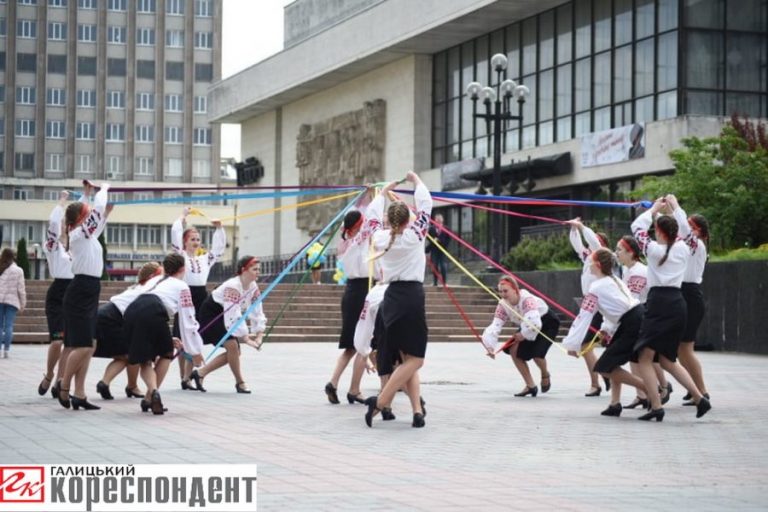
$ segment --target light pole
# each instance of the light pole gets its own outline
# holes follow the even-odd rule
[[[502,136],[506,122],[512,120],[522,121],[522,109],[526,99],[530,92],[529,88],[510,79],[502,80],[502,76],[507,67],[507,57],[503,54],[495,54],[491,60],[491,66],[497,75],[495,89],[476,82],[469,83],[465,91],[475,105],[480,97],[486,107],[486,114],[475,113],[474,118],[486,119],[487,127],[493,122],[493,171],[492,178],[493,196],[501,196],[501,144]],[[494,261],[500,261],[502,237],[501,230],[501,221],[497,215],[492,215],[491,220],[492,243],[491,248],[491,256]],[[512,97],[516,98],[519,108],[519,115],[512,115],[510,111],[510,101]],[[520,140],[522,140],[522,130],[520,126]]]

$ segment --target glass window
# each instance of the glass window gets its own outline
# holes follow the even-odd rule
[[[184,15],[185,0],[166,0],[166,14],[173,15]]]
[[[66,102],[66,90],[62,88],[48,88],[46,92],[46,104],[50,106],[65,106]]]
[[[446,76],[447,70],[447,54],[444,52],[434,55],[433,62],[433,101],[436,103],[445,101],[447,97],[447,92],[446,88],[447,84]]]
[[[655,0],[636,0],[635,35],[636,39],[641,39],[650,36],[654,33]]]
[[[37,56],[35,53],[17,53],[17,71],[31,72],[34,73],[36,72],[36,68]]]
[[[201,82],[211,82],[213,79],[213,68],[212,64],[207,64],[195,63],[195,81]]]
[[[176,47],[180,48],[184,46],[184,30],[166,30],[166,47]]]
[[[539,145],[551,144],[554,140],[554,126],[553,121],[549,121],[545,122],[541,122],[539,125],[538,144]]]
[[[107,108],[117,109],[121,109],[125,108],[125,92],[118,90],[111,90],[106,93],[106,100]]]
[[[610,48],[611,44],[612,16],[611,13],[611,0],[594,0],[594,51],[597,52]]]
[[[47,153],[45,159],[45,170],[50,171],[59,172],[64,170],[65,155],[61,153]],[[56,198],[58,199],[58,192],[57,190]]]
[[[627,102],[614,106],[613,113],[613,118],[612,127],[619,127],[628,125],[633,122],[632,109],[632,102]]]
[[[213,32],[195,32],[194,37],[194,47],[198,49],[213,49]]]
[[[203,145],[207,146],[212,144],[212,130],[209,128],[194,128],[193,133],[193,144],[198,146]]]
[[[592,47],[591,42],[592,33],[591,32],[591,9],[590,2],[579,2],[575,4],[575,56],[577,58],[589,55]]]
[[[455,99],[448,102],[447,108],[448,118],[447,125],[449,128],[447,142],[450,145],[459,141],[460,133],[459,134],[460,126],[460,110],[462,102],[461,98]]]
[[[561,118],[557,120],[556,133],[556,141],[563,141],[568,140],[572,138],[572,130],[571,126],[572,122],[572,118],[570,117]]]
[[[123,157],[121,156],[111,155],[107,157],[107,171],[113,175],[117,174],[121,174],[123,170]]]
[[[571,113],[573,108],[572,101],[573,94],[572,67],[571,63],[559,67],[557,70],[557,82],[556,105],[556,111],[558,116]]]
[[[7,34],[7,21],[5,17],[0,17],[0,37],[5,37]]]
[[[126,27],[122,26],[108,26],[108,42],[118,44],[126,44]]]
[[[155,96],[153,93],[145,92],[140,92],[136,94],[136,106],[137,110],[154,110],[155,100]]]
[[[536,122],[536,105],[538,100],[536,75],[532,75],[521,79],[521,84],[525,85],[530,89],[532,97],[523,104],[523,123],[526,125],[532,124]]]
[[[686,100],[685,111],[688,114],[723,115],[722,92],[710,92],[688,91],[685,96]]]
[[[211,169],[210,160],[196,159],[193,162],[193,177],[200,178],[210,178],[211,174]]]
[[[76,138],[82,140],[95,140],[95,123],[85,122],[76,122]]]
[[[448,55],[448,89],[449,99],[464,94],[464,91],[461,87],[460,64],[460,60],[459,47],[456,47],[449,50]]]
[[[537,44],[536,45],[537,35],[536,18],[529,18],[523,22],[522,37],[522,48],[523,62],[522,71],[523,75],[533,73],[537,71],[537,62],[536,58]]]
[[[78,7],[84,9],[96,9],[96,0],[78,0]]]
[[[726,3],[727,15],[726,13],[727,29],[753,31],[766,31],[766,25],[768,18],[766,11],[767,6],[765,0],[741,0],[737,2],[731,1]],[[745,13],[754,13],[757,15],[745,15]]]
[[[653,96],[646,96],[648,97],[637,99],[635,102],[635,110],[634,121],[639,123],[646,122],[654,121],[653,109],[654,105],[654,100]]]
[[[724,24],[724,4],[723,0],[684,0],[684,14],[685,26],[689,27],[706,28],[723,28]]]
[[[183,163],[182,159],[178,158],[168,158],[166,161],[165,175],[172,177],[183,177]]]
[[[766,82],[766,71],[768,64],[766,57],[766,35],[749,34],[729,32],[726,36],[726,73],[727,77],[726,88],[730,90],[736,90],[743,91],[747,90],[764,92],[768,88]]]
[[[107,72],[108,76],[126,76],[127,69],[126,66],[126,59],[122,58],[108,58],[107,61],[108,65]]]
[[[584,112],[575,116],[575,128],[574,137],[579,137],[586,134],[591,133],[591,112]]]
[[[67,5],[67,0],[48,0],[48,5],[52,7],[66,7]]]
[[[183,108],[182,95],[176,94],[165,94],[165,110],[169,112],[182,112]]]
[[[554,11],[548,11],[539,15],[539,69],[546,69],[554,66]]]
[[[108,0],[108,10],[113,11],[126,11],[127,4],[127,0]]]
[[[76,97],[77,99],[77,107],[96,107],[96,94],[95,90],[87,90],[81,89],[77,91]]]
[[[137,125],[135,128],[135,137],[137,142],[154,142],[154,125]]]
[[[213,0],[195,0],[195,16],[202,17],[211,17],[213,12]]]
[[[137,60],[137,77],[140,78],[155,79],[155,60]]]
[[[194,96],[194,113],[203,114],[207,113],[207,96]]]
[[[635,62],[635,96],[644,96],[653,92],[654,82],[654,42],[652,38],[636,43],[635,50],[636,57]]]
[[[764,101],[764,98],[757,94],[733,93],[726,93],[726,114],[736,114],[755,118],[761,116],[761,101]]]
[[[65,121],[54,121],[50,120],[46,122],[46,138],[58,139],[65,138]]]
[[[476,42],[474,59],[463,62],[465,70],[468,62],[470,67],[475,63],[476,71],[476,80],[482,84],[486,85],[490,85],[496,82],[496,74],[495,70],[490,70],[490,79],[489,76],[490,57],[489,52],[489,38],[486,36],[479,38]],[[465,79],[465,85],[467,82]]]
[[[572,15],[572,2],[561,6],[557,10],[557,63],[559,64],[572,60],[572,50],[573,52],[572,41],[573,36],[572,27],[573,22]]]
[[[517,79],[520,75],[520,24],[518,23],[511,26],[507,27],[506,32],[507,55],[508,59],[507,77],[514,79]]]
[[[591,106],[591,59],[587,58],[576,62],[575,79],[575,111],[577,112],[589,109]]]
[[[181,144],[183,141],[183,132],[182,127],[178,126],[165,126],[165,142],[171,144]]]
[[[136,174],[145,177],[154,175],[154,159],[150,157],[136,157]]]
[[[106,141],[117,142],[121,142],[125,140],[125,125],[121,123],[107,123],[105,137]]]
[[[554,73],[552,69],[539,74],[537,95],[538,93],[539,113],[538,111],[539,121],[552,119],[554,116],[554,80],[553,82]],[[535,97],[531,99],[536,99]]]
[[[48,33],[47,35],[49,40],[66,40],[67,34],[67,27],[66,23],[62,22],[48,22]]]
[[[632,40],[632,31],[633,25],[632,8],[633,0],[615,0],[614,10],[615,24],[615,40],[614,45],[619,46],[627,43]]]
[[[657,72],[657,89],[660,91],[677,87],[678,56],[677,45],[677,31],[658,36],[658,60],[656,68]]]
[[[166,64],[166,80],[175,80],[182,81],[184,78],[184,62],[175,62],[167,61]]]
[[[85,57],[79,56],[77,62],[77,74],[80,76],[96,76],[96,57]]]
[[[48,60],[47,71],[50,73],[62,74],[66,73],[67,59],[67,55],[62,55],[48,54]]]
[[[723,34],[718,32],[688,31],[687,35],[688,59],[686,74],[688,87],[719,89],[724,88],[724,61],[722,53]]]
[[[667,30],[678,28],[678,4],[679,0],[658,0],[658,18],[659,32],[663,32]]]
[[[154,29],[150,28],[137,28],[137,45],[155,45],[155,33]]]
[[[677,91],[675,90],[658,95],[657,102],[657,114],[656,119],[660,120],[677,116]]]
[[[594,106],[597,107],[611,103],[611,52],[605,52],[594,57],[595,66],[594,73]]]
[[[16,103],[24,105],[34,105],[36,102],[36,88],[32,86],[20,86],[16,88]]]
[[[15,135],[18,137],[34,137],[36,133],[36,125],[35,120],[29,119],[16,119],[15,124]]]
[[[96,34],[96,24],[78,24],[78,41],[83,42],[96,42],[97,35]]]
[[[15,170],[34,170],[34,153],[24,153],[18,152],[14,154],[15,158]]]
[[[600,109],[595,110],[594,121],[594,131],[601,131],[606,130],[611,128],[611,107],[605,107]]]
[[[37,24],[36,20],[19,19],[17,22],[17,36],[21,38],[37,38]]]
[[[475,77],[474,44],[472,40],[471,42],[466,43],[461,46],[461,79],[460,94],[465,93],[467,85],[471,82],[475,81]],[[488,85],[487,81],[479,82],[484,85]],[[486,72],[486,78],[487,76],[487,70]]]
[[[614,55],[614,93],[613,102],[619,102],[631,99],[632,93],[632,46],[624,46],[615,50]]]
[[[154,13],[156,10],[156,0],[137,0],[137,12],[142,13]]]
[[[523,136],[522,147],[527,148],[536,147],[536,125],[531,125],[523,128]]]

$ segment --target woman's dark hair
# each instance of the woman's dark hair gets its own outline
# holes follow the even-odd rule
[[[173,253],[166,256],[163,261],[163,266],[164,272],[166,276],[171,276],[177,273],[181,269],[185,266],[185,258],[179,254]]]
[[[15,254],[12,248],[4,248],[0,254],[0,275],[14,262]]]
[[[667,259],[672,246],[675,242],[678,234],[679,225],[673,217],[666,215],[659,216],[656,221],[656,230],[664,235],[667,240],[665,254],[659,262],[661,266]]]
[[[357,210],[351,210],[346,213],[343,222],[343,227],[341,235],[342,239],[346,239],[347,235],[347,232],[354,228],[358,223],[362,217],[361,211]]]
[[[592,256],[594,261],[597,262],[601,272],[605,275],[608,276],[612,275],[615,262],[613,253],[606,248],[600,248],[595,251]]]
[[[255,256],[247,255],[241,258],[237,261],[236,268],[236,274],[241,275],[246,268],[253,262],[258,262],[258,260]]]
[[[69,231],[75,227],[80,219],[84,208],[88,208],[86,204],[81,202],[73,202],[68,205],[65,211],[65,227],[64,232],[66,235],[65,251],[69,252]]]
[[[703,215],[699,214],[692,214],[689,218],[689,223],[693,225],[697,229],[698,229],[701,235],[700,238],[707,244],[709,244],[709,238],[710,234],[709,229],[709,224],[707,220]]]
[[[629,235],[624,235],[620,240],[620,242],[628,252],[631,252],[634,260],[639,261],[641,254],[641,250],[637,241],[633,236]]]
[[[602,232],[597,232],[595,233],[599,240],[603,248],[604,247],[608,247],[609,245],[609,239],[606,233]]]

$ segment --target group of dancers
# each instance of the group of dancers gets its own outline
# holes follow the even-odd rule
[[[148,262],[139,270],[137,283],[99,307],[100,281],[103,270],[102,248],[97,239],[105,228],[112,205],[108,204],[108,183],[96,188],[87,182],[81,199],[67,204],[69,193],[62,192],[58,203],[51,213],[44,250],[53,279],[46,296],[46,311],[50,340],[45,373],[38,387],[41,397],[48,392],[65,408],[95,410],[101,408],[88,400],[85,391],[85,381],[92,356],[112,358],[95,390],[106,400],[114,399],[110,387],[112,380],[125,369],[129,380],[125,390],[127,398],[140,398],[140,411],[161,415],[166,411],[159,390],[174,356],[179,358],[182,389],[206,391],[203,384],[205,376],[228,363],[235,378],[235,388],[238,393],[251,393],[240,370],[240,342],[260,349],[267,322],[260,303],[250,307],[259,297],[258,279],[260,268],[258,259],[251,256],[242,257],[236,264],[236,274],[208,294],[206,284],[211,267],[222,255],[227,242],[220,221],[211,221],[215,228],[210,251],[201,250],[200,233],[187,225],[188,207],[172,227],[172,245],[175,250],[160,263]],[[202,354],[204,344],[217,345],[222,340],[225,351],[205,365]],[[139,374],[146,387],[145,393],[140,391],[137,381]],[[244,311],[249,311],[248,318],[242,319]],[[93,206],[88,202],[94,191]]]

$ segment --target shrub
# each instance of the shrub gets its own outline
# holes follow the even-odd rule
[[[31,275],[30,264],[27,249],[27,243],[25,238],[20,238],[17,244],[16,255],[17,265],[23,270],[25,279],[30,279]]]
[[[512,272],[538,270],[558,265],[571,265],[579,261],[571,246],[566,232],[565,234],[552,234],[545,236],[533,237],[525,237],[502,258],[501,264]]]

